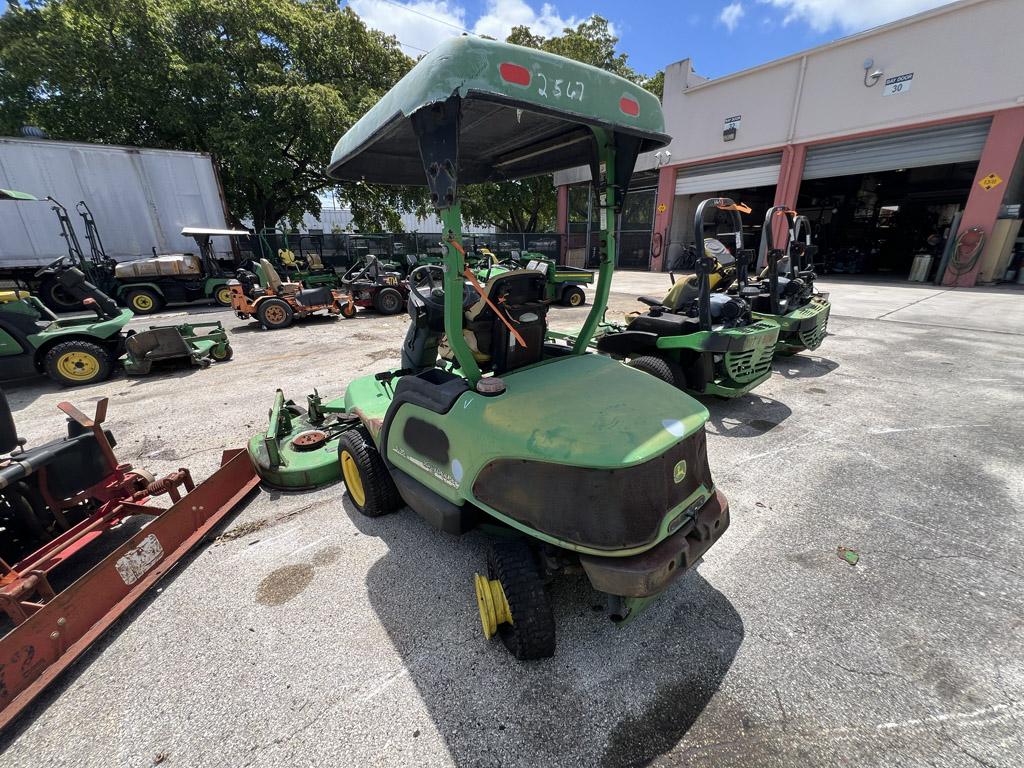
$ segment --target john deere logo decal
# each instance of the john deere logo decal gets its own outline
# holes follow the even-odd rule
[[[687,468],[687,464],[685,460],[682,460],[675,464],[673,471],[673,479],[676,484],[680,483],[685,479]]]

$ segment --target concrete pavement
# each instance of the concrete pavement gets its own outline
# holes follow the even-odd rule
[[[830,335],[820,350],[776,363],[774,376],[754,394],[733,402],[709,401],[708,450],[716,481],[732,502],[732,527],[699,566],[634,623],[617,629],[593,608],[597,599],[583,580],[559,580],[551,587],[559,633],[555,659],[521,664],[480,634],[471,576],[484,567],[487,539],[476,532],[457,539],[435,531],[408,510],[376,520],[359,516],[339,485],[313,493],[259,492],[222,533],[62,678],[1,742],[0,766],[573,766],[1016,766],[1024,749],[1024,603],[1021,596],[1024,341],[971,330],[987,316],[1019,319],[1022,295],[834,283],[824,283],[836,302]],[[110,395],[109,426],[120,439],[119,455],[160,474],[188,464],[200,478],[212,471],[221,448],[240,445],[263,424],[276,385],[298,398],[315,386],[332,396],[354,377],[395,364],[405,319],[364,316],[354,321],[317,321],[270,334],[221,312],[189,311],[226,321],[237,354],[231,363],[165,377],[111,382],[67,392],[40,380],[7,388],[20,430],[32,444],[63,429],[55,404],[65,398],[84,406]],[[636,307],[631,295],[654,291],[666,277],[619,273],[613,285],[613,313]],[[554,327],[578,328],[586,310],[551,309]],[[837,556],[838,546],[859,552],[856,566]]]

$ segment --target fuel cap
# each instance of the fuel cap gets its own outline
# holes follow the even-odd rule
[[[505,383],[500,377],[490,377],[488,378],[481,378],[476,385],[476,389],[480,394],[487,395],[495,395],[503,393],[506,388]]]

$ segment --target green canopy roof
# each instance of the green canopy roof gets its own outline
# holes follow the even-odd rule
[[[641,152],[667,145],[661,106],[656,96],[633,83],[600,69],[542,51],[464,35],[445,42],[430,52],[339,140],[327,173],[339,180],[363,180],[374,183],[424,185],[425,177],[417,139],[410,117],[423,109],[457,97],[462,101],[458,151],[458,181],[465,184],[520,178],[587,164],[593,159],[592,125],[639,138]]]
[[[32,201],[36,201],[39,199],[30,194],[8,189],[0,189],[0,200],[11,200]]]

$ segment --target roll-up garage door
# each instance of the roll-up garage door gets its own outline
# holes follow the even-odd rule
[[[678,174],[675,194],[679,195],[730,190],[773,185],[777,184],[781,165],[781,152],[766,155],[725,161],[689,168],[681,168]]]
[[[920,167],[979,160],[989,131],[990,119],[959,124],[939,126],[808,148],[803,175],[804,180],[893,170],[901,168]]]

